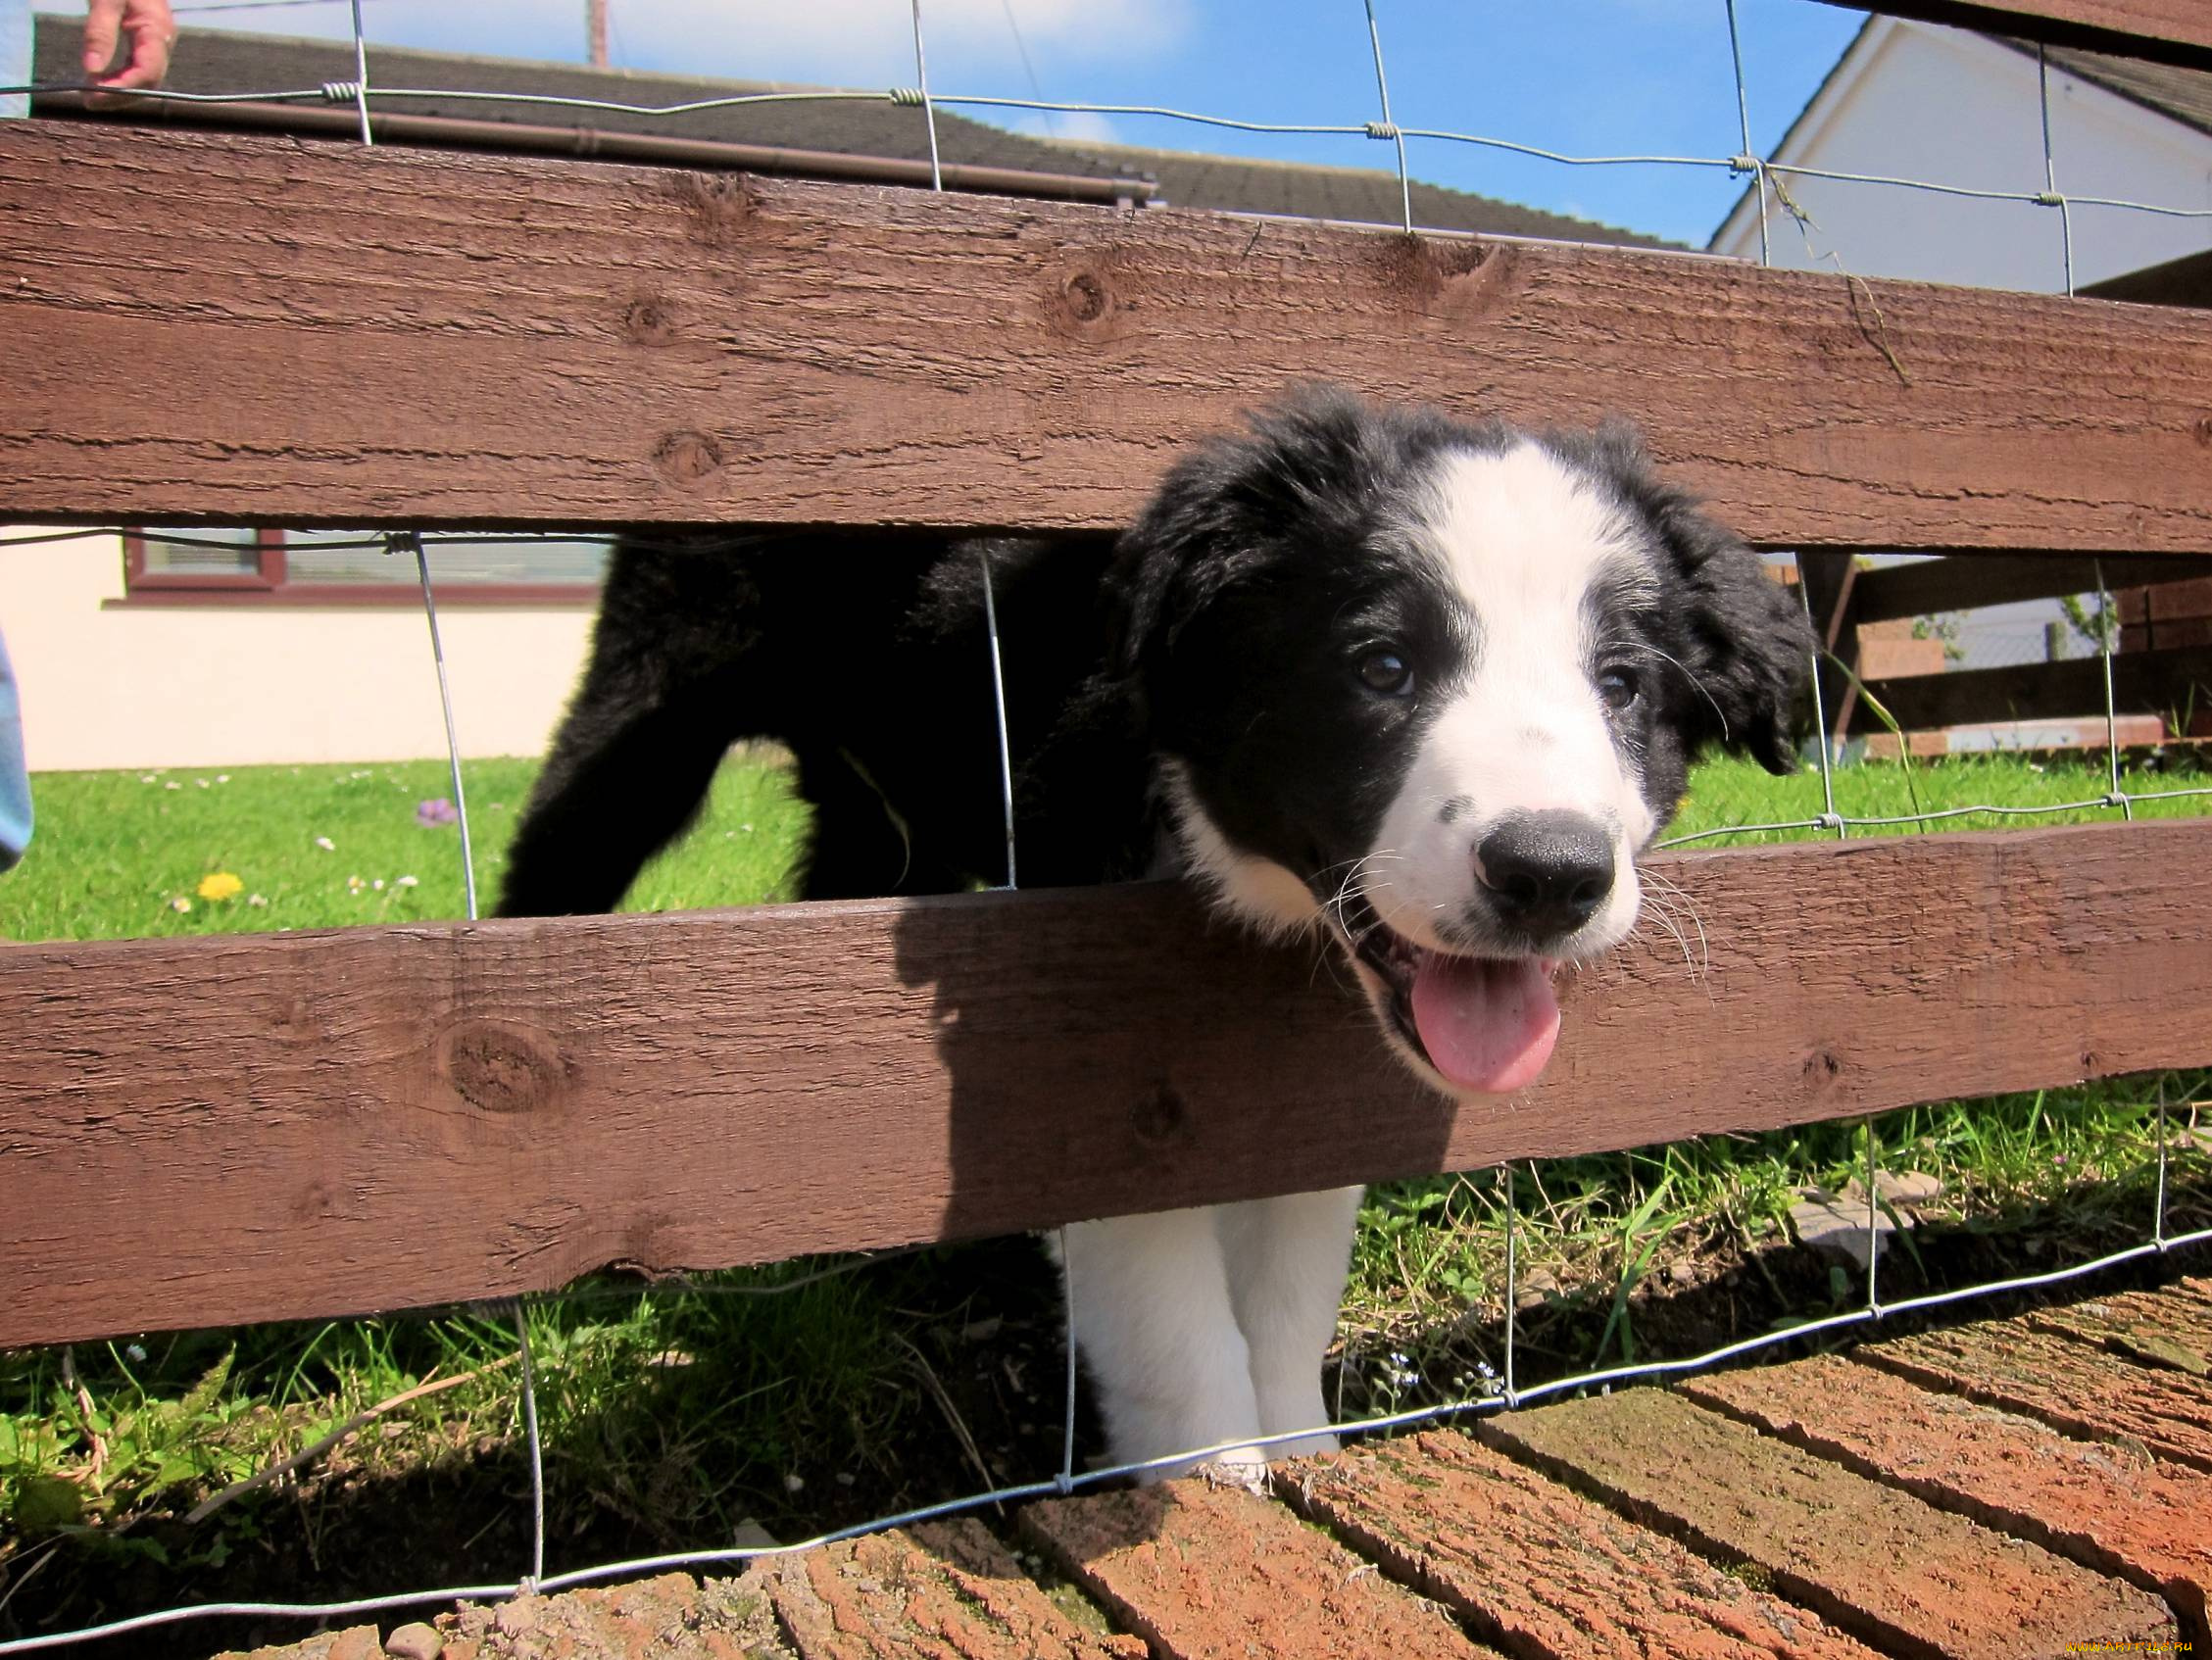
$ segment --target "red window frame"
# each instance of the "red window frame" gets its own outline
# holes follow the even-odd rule
[[[420,590],[413,584],[300,582],[289,578],[285,535],[281,529],[257,530],[255,570],[230,572],[148,570],[146,536],[134,527],[123,533],[124,598],[108,604],[135,607],[316,607],[420,608]],[[436,583],[440,606],[587,608],[597,604],[599,589],[596,583]]]

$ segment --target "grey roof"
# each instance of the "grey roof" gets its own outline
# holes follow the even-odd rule
[[[2148,304],[2212,309],[2212,249],[2115,276],[2081,288],[2078,292],[2085,296]]]
[[[1155,180],[1165,203],[1226,211],[1379,224],[1402,223],[1403,203],[1396,171],[1302,164],[1073,141],[1049,141],[1049,147],[1077,162],[1129,171]],[[1656,237],[1414,180],[1409,185],[1415,226],[1509,235],[1655,247],[1671,246]]]
[[[2202,132],[2212,134],[2212,73],[2061,47],[2048,47],[2045,54],[2050,65]],[[2022,52],[2034,55],[2034,43],[2007,41]]]
[[[1388,224],[1401,218],[1396,171],[1271,163],[1174,151],[1051,142],[1005,130],[941,108],[936,112],[940,152],[947,163],[1090,177],[1155,176],[1165,200],[1177,206]],[[664,117],[433,96],[382,106],[409,114],[537,126],[571,126],[856,156],[926,161],[929,147],[922,110],[880,99],[759,105]],[[751,92],[822,90],[779,83],[716,79],[378,46],[370,54],[371,84],[448,92],[491,90],[662,106]],[[175,50],[168,86],[195,92],[292,91],[354,77],[351,43],[186,28]],[[1415,223],[1430,227],[1575,241],[1660,246],[1655,239],[1594,222],[1416,181],[1412,187]],[[40,15],[35,21],[34,76],[45,83],[77,82],[82,19]],[[108,118],[159,121],[159,106],[138,106]]]

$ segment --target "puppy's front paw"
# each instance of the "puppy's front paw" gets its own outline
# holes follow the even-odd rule
[[[1194,1473],[1215,1487],[1239,1488],[1258,1495],[1265,1495],[1268,1486],[1268,1453],[1256,1447],[1234,1447],[1198,1466]]]

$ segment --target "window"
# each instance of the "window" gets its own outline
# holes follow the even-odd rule
[[[419,605],[419,576],[411,555],[388,553],[381,533],[340,530],[147,529],[125,535],[125,604],[205,605]],[[604,538],[515,537],[429,545],[431,578],[441,603],[499,605],[585,605],[594,604],[612,545]]]

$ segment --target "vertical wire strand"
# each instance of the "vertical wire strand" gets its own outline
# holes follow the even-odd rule
[[[926,67],[920,0],[910,0],[916,73],[928,142],[932,190],[940,192],[944,189],[934,107],[931,99]]]
[[[1067,1227],[1063,1225],[1058,1229],[1059,1250],[1063,1288],[1065,1382],[1060,1468],[1057,1474],[1057,1486],[1063,1494],[1073,1491],[1078,1386],[1078,1357],[1074,1269],[1067,1243]]]
[[[2076,288],[2069,203],[2056,186],[2049,105],[2046,51],[2043,42],[2038,41],[2037,56],[2041,144],[2045,177],[2044,201],[2058,209],[2062,232],[2063,269],[2066,295],[2075,296]]]
[[[1816,740],[1824,803],[1824,825],[1835,829],[1840,840],[1848,833],[1836,806],[1831,755],[1832,745],[1828,729],[1820,677],[1822,648],[1820,627],[1812,611],[1804,567],[1799,560],[1797,567],[1800,602],[1814,640],[1811,661],[1811,687],[1815,710]]]
[[[362,0],[351,0],[351,22],[356,62],[355,98],[361,142],[365,146],[373,146],[374,142],[370,126],[368,97],[369,80]]]
[[[1017,889],[1016,829],[1010,753],[1009,722],[1005,684],[1003,656],[990,553],[984,548],[977,553],[982,582],[998,741],[1002,804],[1006,844],[1007,891]],[[1073,1489],[1079,1371],[1075,1276],[1065,1224],[1057,1230],[1063,1293],[1065,1376],[1061,1458],[1057,1484],[1064,1494]]]
[[[463,778],[462,762],[448,674],[424,545],[418,533],[395,533],[386,539],[388,549],[411,543],[416,558],[434,661],[446,736],[451,785],[453,790],[460,837],[467,915],[470,922],[479,919],[478,898],[471,835]]]
[[[1366,16],[1382,112],[1381,129],[1376,135],[1390,137],[1396,145],[1397,164],[1401,199],[1401,222],[1403,231],[1410,236],[1412,229],[1408,167],[1405,141],[1393,117],[1374,0],[1364,0]]]
[[[2161,1253],[2166,1249],[2166,1229],[2169,1127],[2166,1097],[2166,1076],[2163,1072],[2158,1075],[2156,1098],[2158,1142],[2152,1242]]]
[[[1004,682],[1003,659],[990,558],[987,551],[978,553],[981,569],[996,715],[1006,847],[1007,890],[1017,889],[1016,836],[1008,708]]]
[[[2097,628],[2107,740],[2108,779],[2107,806],[2119,806],[2125,821],[2134,821],[2132,803],[2121,784],[2120,752],[2113,668],[2114,602],[2103,575],[2100,560],[2094,560],[2091,566],[2097,585],[2099,607]]]
[[[533,1522],[531,1570],[522,1587],[524,1593],[533,1592],[545,1574],[546,1528],[542,1447],[534,1383],[534,1366],[524,1304],[518,1297],[514,1304],[514,1320],[517,1338],[521,1379],[521,1396],[528,1451]]]
[[[1504,1179],[1506,1213],[1506,1289],[1504,1314],[1503,1392],[1506,1405],[1513,1406],[1518,1402],[1515,1362],[1518,1289],[1517,1268],[1517,1205],[1515,1201],[1514,1166],[1509,1160],[1504,1167]]]
[[[1868,1240],[1866,1306],[1871,1317],[1879,1321],[1883,1313],[1878,1288],[1880,1242],[1878,1196],[1878,1150],[1874,1119],[1870,1115],[1860,1121],[1866,1140],[1865,1179],[1867,1194],[1867,1222]]]
[[[1726,11],[1740,121],[1742,156],[1748,165],[1757,196],[1761,267],[1771,266],[1771,250],[1767,199],[1767,180],[1763,162],[1753,149],[1747,107],[1747,90],[1744,67],[1736,0],[1725,0]]]

